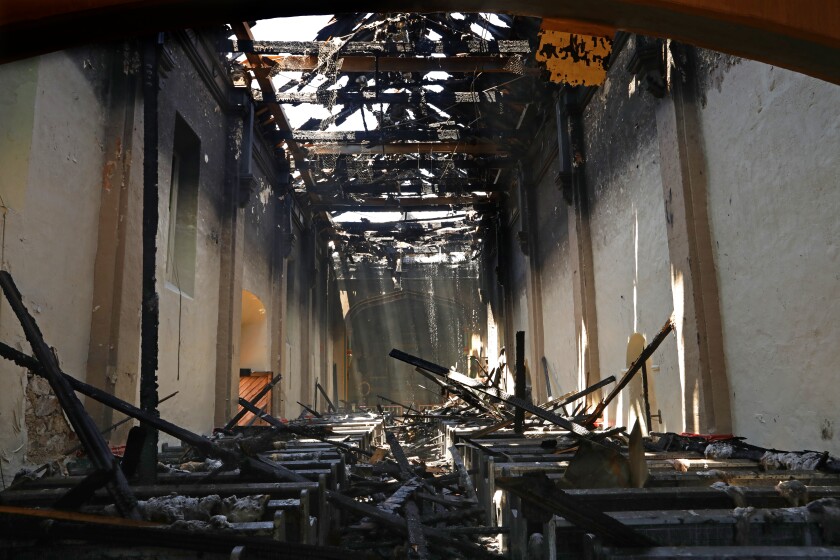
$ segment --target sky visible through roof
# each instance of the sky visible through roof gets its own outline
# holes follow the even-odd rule
[[[318,32],[330,22],[332,15],[318,15],[260,20],[252,29],[255,39],[267,41],[313,41]],[[458,213],[452,210],[448,211],[393,212],[344,212],[331,218],[336,222],[357,222],[363,219],[373,222],[395,222],[409,216],[414,219],[430,219],[441,218]],[[296,106],[286,105],[283,109],[292,128],[296,129],[312,117],[322,119],[330,115],[329,109],[319,105],[301,104]],[[333,124],[326,128],[327,131],[353,131],[378,128],[376,116],[365,107],[352,115],[339,125]],[[299,80],[303,72],[280,72],[274,79],[275,87],[280,88],[291,80]],[[315,92],[324,80],[321,76],[297,91],[304,92]],[[426,75],[427,79],[443,80],[450,76],[445,72],[431,72]],[[493,14],[482,14],[483,18],[495,25],[507,26]],[[486,36],[486,31],[480,25],[472,24],[473,31],[480,36]],[[347,78],[345,77],[327,89],[334,89],[344,86]],[[441,37],[431,30],[429,38],[436,41]],[[443,87],[436,85],[426,86],[433,91],[440,91]],[[341,109],[342,105],[335,105],[331,114],[337,114]],[[387,104],[383,104],[383,109],[387,109]]]

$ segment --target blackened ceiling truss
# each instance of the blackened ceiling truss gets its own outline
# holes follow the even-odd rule
[[[547,99],[548,92],[533,57],[538,45],[539,20],[534,18],[475,14],[354,14],[337,15],[312,41],[255,41],[250,34],[240,32],[222,48],[248,56],[237,78],[249,86],[258,105],[256,115],[264,135],[274,143],[278,152],[293,155],[293,189],[320,218],[319,231],[349,254],[392,255],[395,248],[409,252],[439,251],[443,248],[477,249],[480,225],[494,218],[511,168],[528,147],[539,120],[533,106]],[[330,110],[327,118],[311,118],[293,130],[278,107],[303,104],[318,105]],[[403,211],[403,220],[383,223],[332,221],[333,216],[348,211]],[[412,214],[424,210],[447,210],[454,217],[434,220],[412,220]],[[340,125],[361,111],[363,130],[337,131],[330,125]],[[301,71],[302,75],[278,87],[265,83],[280,72]]]

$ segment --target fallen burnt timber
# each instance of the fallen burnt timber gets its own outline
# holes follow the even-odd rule
[[[0,343],[0,355],[41,376],[66,383],[66,389],[89,396],[182,442],[161,447],[156,481],[142,483],[131,474],[132,439],[118,458],[107,445],[115,470],[124,474],[125,486],[114,493],[113,472],[101,469],[101,448],[91,433],[81,440],[85,453],[21,474],[0,495],[0,558],[348,558],[582,558],[722,558],[748,555],[754,558],[839,557],[840,462],[823,452],[780,452],[756,447],[736,437],[659,432],[637,423],[632,430],[604,425],[595,415],[642,369],[634,366],[617,382],[613,376],[538,404],[505,383],[514,377],[493,370],[474,378],[397,350],[391,354],[413,365],[447,395],[443,405],[405,404],[380,394],[389,410],[349,412],[337,407],[319,386],[309,414],[287,422],[258,409],[259,398],[241,399],[238,419],[250,412],[266,426],[238,426],[232,421],[209,436],[196,434],[69,376],[40,348],[44,340],[33,321],[25,327],[36,358]],[[86,411],[64,398],[61,407],[83,431]],[[642,364],[673,327],[670,321],[633,364]],[[12,299],[21,300],[10,277],[0,276],[0,283]]]

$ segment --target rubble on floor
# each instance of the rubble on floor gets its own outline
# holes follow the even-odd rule
[[[307,405],[312,414],[284,422],[257,409],[259,396],[240,405],[268,425],[238,426],[236,417],[209,437],[197,435],[71,378],[58,369],[32,320],[28,333],[36,359],[0,343],[0,354],[48,380],[86,452],[63,469],[44,468],[26,472],[0,494],[0,558],[315,558],[498,558],[726,558],[747,555],[752,558],[840,557],[840,477],[837,460],[825,453],[766,450],[731,436],[650,432],[645,436],[638,421],[629,432],[625,427],[597,427],[602,411],[630,380],[672,327],[669,322],[620,380],[612,378],[536,406],[520,388],[508,395],[499,370],[475,379],[395,349],[390,356],[416,366],[417,372],[437,384],[448,398],[442,406],[418,408],[391,400],[388,411],[345,412],[337,410],[322,389],[327,411]],[[119,464],[108,465],[113,454],[91,429],[84,409],[73,404],[72,389],[142,421],[145,426],[133,428]],[[155,428],[183,443],[161,447],[157,475],[143,481],[135,469],[145,429]],[[521,353],[517,351],[516,374],[522,373]]]

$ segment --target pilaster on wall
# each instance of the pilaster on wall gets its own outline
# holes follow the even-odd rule
[[[723,339],[717,281],[707,209],[706,174],[694,89],[693,49],[671,43],[671,49],[680,66],[671,64],[672,78],[669,94],[658,101],[656,108],[656,119],[671,268],[672,291],[680,370],[683,383],[686,431],[706,433],[729,433],[732,428],[729,388],[723,352]]]
[[[558,182],[570,207],[568,214],[568,232],[571,261],[574,267],[573,297],[579,385],[584,387],[595,383],[601,379],[598,349],[598,335],[593,260],[589,212],[589,203],[583,166],[585,162],[581,110],[577,101],[579,92],[573,90],[565,92],[556,107],[560,169]]]
[[[137,390],[139,355],[139,325],[136,320],[140,309],[141,289],[139,279],[133,272],[140,258],[139,219],[139,189],[132,189],[132,162],[143,150],[132,149],[140,143],[134,116],[140,107],[137,103],[138,83],[134,75],[124,73],[120,56],[130,57],[133,53],[128,48],[115,56],[111,82],[110,103],[106,120],[105,160],[103,171],[94,275],[93,306],[87,367],[87,382],[121,398],[132,401]],[[113,410],[91,399],[87,399],[86,406],[92,417],[102,429],[113,424]],[[129,426],[110,434],[110,441],[124,441]]]
[[[547,389],[542,367],[542,356],[544,356],[543,303],[541,277],[537,267],[537,248],[539,243],[534,190],[538,188],[541,177],[533,177],[520,167],[519,189],[520,193],[520,243],[523,248],[527,265],[525,272],[527,291],[528,315],[528,329],[525,333],[526,348],[531,349],[527,372],[530,378],[531,390],[531,401],[536,402],[544,402],[547,398]]]
[[[245,211],[240,204],[240,180],[237,165],[229,164],[225,202],[225,212],[221,220],[220,245],[219,312],[217,337],[216,382],[214,422],[216,426],[224,426],[238,410],[240,342],[241,328],[245,233]],[[243,124],[241,119],[232,116],[230,126],[242,128]],[[237,134],[228,134],[229,138],[234,139]],[[232,154],[236,151],[231,149],[228,154]]]

